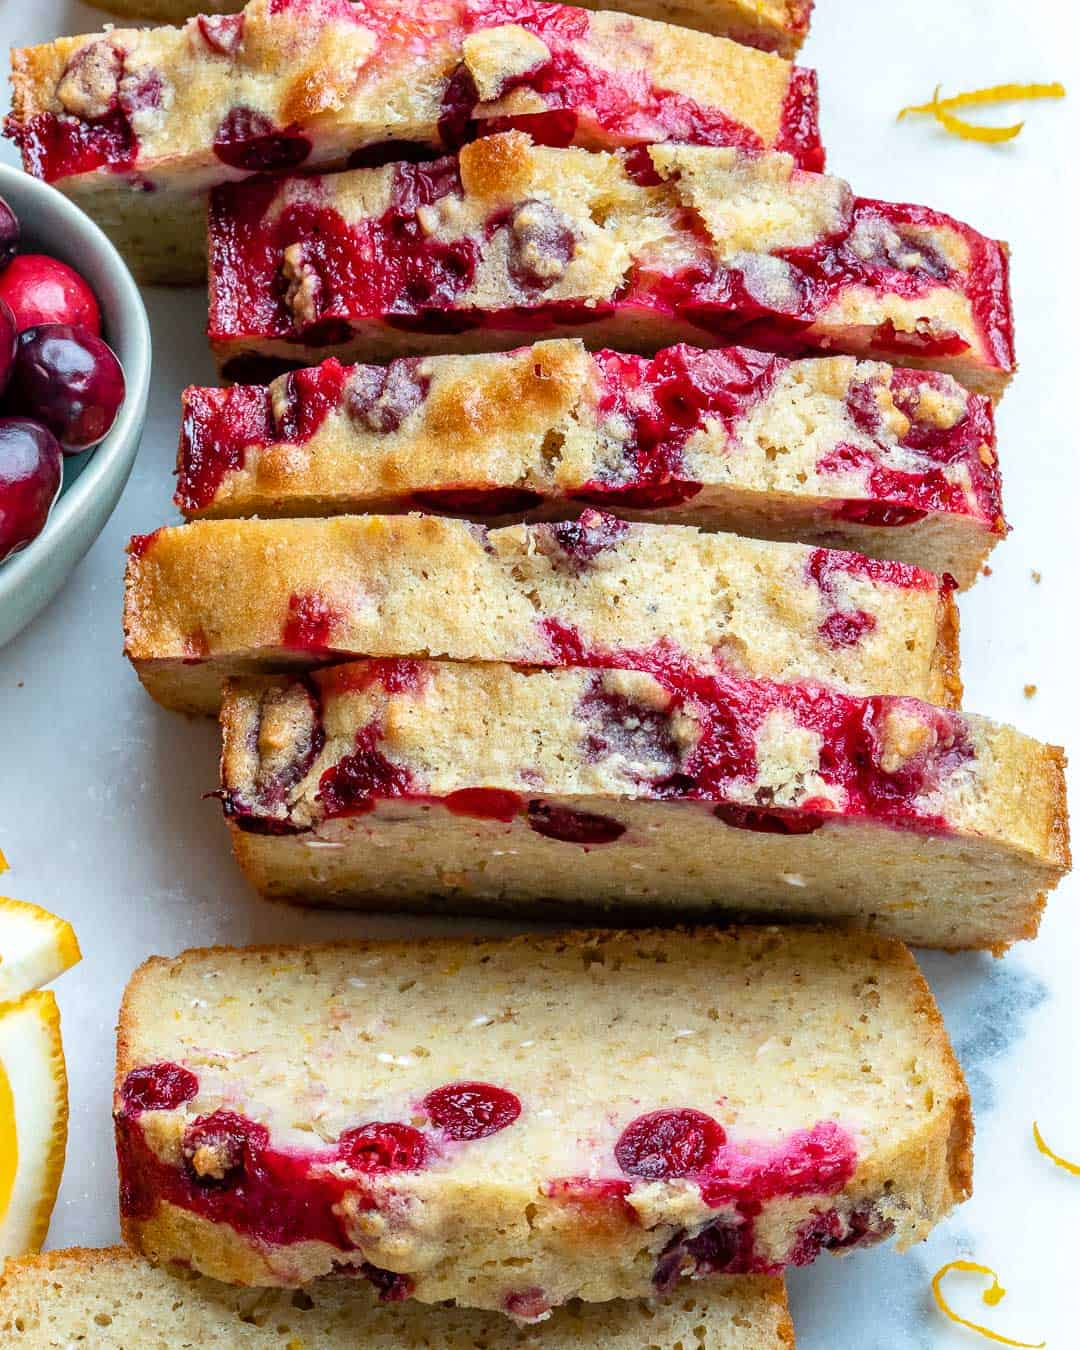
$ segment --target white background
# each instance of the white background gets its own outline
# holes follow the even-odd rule
[[[999,429],[1011,537],[992,557],[993,574],[960,599],[968,706],[1077,751],[1078,377],[1079,238],[1075,200],[1080,121],[1080,30],[1076,0],[820,0],[804,60],[820,70],[829,165],[865,195],[926,202],[1012,243],[1020,372],[1000,408]],[[200,799],[216,782],[216,728],[165,713],[150,702],[121,658],[120,608],[124,542],[176,516],[170,504],[180,388],[214,380],[203,336],[206,298],[197,291],[149,291],[155,367],[146,433],[130,484],[111,522],[57,602],[0,655],[0,842],[13,868],[0,886],[73,920],[85,960],[58,983],[72,1096],[68,1164],[49,1244],[108,1243],[118,1232],[109,1112],[115,1014],[126,978],[144,957],[200,944],[440,931],[439,923],[296,912],[255,899],[233,866],[217,803]],[[963,1279],[955,1302],[1005,1333],[1065,1350],[1080,1346],[1080,1180],[1054,1168],[1031,1146],[1032,1117],[1059,1151],[1080,1158],[1079,994],[1077,885],[1067,881],[1051,899],[1040,938],[998,961],[978,956],[922,956],[971,1084],[977,1115],[976,1196],[923,1247],[899,1258],[887,1248],[819,1262],[790,1280],[800,1350],[886,1350],[973,1345],[973,1336],[950,1328],[930,1304],[928,1276],[943,1261],[965,1254],[997,1267],[1010,1295],[997,1309],[986,1309]],[[923,119],[894,123],[902,104],[928,99],[938,80],[950,91],[1001,82],[1054,80],[1070,85],[1072,100],[1006,109],[998,119],[1029,121],[1018,142],[999,148],[952,141]],[[67,0],[0,0],[0,37],[7,46],[100,27],[101,13]]]

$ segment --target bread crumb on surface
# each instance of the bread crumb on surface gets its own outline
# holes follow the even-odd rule
[[[1041,571],[1032,568],[1031,575],[1032,581],[1036,584],[1040,584],[1042,580],[1042,575]]]
[[[1030,699],[1034,697],[1037,692],[1037,685],[1030,683],[1024,685],[1024,690],[1023,690],[1025,698]]]

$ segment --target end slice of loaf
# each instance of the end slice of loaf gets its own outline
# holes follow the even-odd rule
[[[672,1290],[685,1275],[765,1273],[893,1235],[901,1248],[920,1239],[970,1190],[971,1128],[968,1095],[931,996],[910,954],[899,942],[813,930],[705,929],[198,951],[149,961],[132,978],[121,1009],[115,1102],[124,1238],[154,1260],[178,1260],[229,1283],[296,1286],[338,1269],[369,1279],[386,1299],[451,1300],[532,1320],[574,1298],[598,1302]]]
[[[226,1286],[179,1267],[155,1267],[123,1247],[97,1249],[66,1249],[8,1261],[0,1280],[0,1335],[12,1350],[64,1350],[84,1344],[96,1350],[151,1350],[156,1347],[219,1347],[223,1350],[427,1350],[514,1350],[523,1344],[520,1329],[502,1314],[470,1309],[379,1303],[369,1282],[334,1276],[310,1285],[302,1294]],[[712,1350],[793,1350],[795,1342],[782,1280],[768,1277],[716,1277],[671,1296],[659,1295],[647,1301],[618,1301],[599,1306],[572,1305],[557,1310],[530,1334],[529,1343],[539,1350],[576,1350],[583,1345],[603,1346],[607,1350],[672,1350],[702,1343]]]
[[[228,686],[223,712],[222,795],[237,858],[262,893],[312,903],[437,912],[574,913],[580,905],[601,916],[727,912],[852,921],[924,946],[1003,948],[1036,932],[1045,896],[1069,867],[1062,753],[1002,726],[903,697],[857,698],[810,684],[785,685],[708,676],[663,660],[643,669],[523,671],[504,666],[398,661],[336,666],[302,680],[240,680]]]
[[[949,584],[919,569],[842,552],[700,532],[692,527],[630,523],[591,509],[574,521],[488,530],[464,521],[417,515],[191,522],[131,541],[125,599],[126,653],[149,691],[162,704],[185,711],[216,711],[223,678],[232,675],[303,668],[351,657],[435,656],[460,660],[565,665],[663,645],[691,660],[781,680],[809,678],[862,693],[904,692],[953,705],[959,694],[956,608]]]
[[[576,340],[551,340],[505,353],[400,359],[389,366],[343,366],[334,359],[278,377],[269,387],[189,388],[184,395],[176,503],[187,517],[304,516],[422,509],[494,520],[566,518],[587,502],[625,517],[688,524],[772,539],[795,539],[913,563],[969,586],[1004,529],[991,402],[945,375],[838,357],[796,361],[747,349],[667,348],[653,359],[606,350],[591,354]]]
[[[860,198],[839,178],[799,171],[789,155],[696,145],[658,144],[613,152],[536,145],[522,132],[511,131],[467,144],[457,157],[423,165],[400,163],[334,175],[226,184],[213,192],[209,211],[210,339],[225,379],[257,382],[279,363],[312,364],[329,356],[355,361],[444,352],[480,352],[519,347],[522,330],[581,338],[588,346],[651,352],[678,342],[751,347],[794,355],[840,352],[944,371],[979,393],[1000,396],[1015,366],[1006,249],[969,226],[929,208]]]

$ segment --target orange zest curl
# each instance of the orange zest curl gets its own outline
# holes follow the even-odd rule
[[[1024,127],[1023,121],[1007,126],[987,126],[969,122],[955,115],[953,110],[964,107],[988,105],[1002,102],[1064,97],[1066,92],[1062,84],[1055,82],[1048,84],[1006,84],[961,93],[946,99],[939,98],[940,86],[936,87],[932,101],[921,105],[909,105],[899,112],[897,120],[901,120],[909,114],[931,114],[950,133],[962,139],[992,144],[1005,142],[1014,139]]]
[[[1047,1345],[1045,1341],[1034,1343],[1021,1341],[1003,1336],[982,1325],[965,1319],[950,1308],[941,1290],[942,1280],[953,1271],[981,1274],[990,1278],[992,1284],[982,1292],[983,1302],[990,1306],[996,1306],[1005,1297],[1006,1291],[1001,1285],[995,1272],[989,1267],[966,1260],[955,1260],[942,1266],[932,1278],[931,1285],[935,1301],[941,1312],[953,1322],[973,1331],[995,1343],[1030,1350],[1042,1350]]]
[[[1040,1132],[1037,1123],[1033,1122],[1033,1132],[1034,1140],[1039,1152],[1050,1158],[1055,1164],[1073,1175],[1080,1176],[1080,1164],[1074,1163],[1057,1154],[1047,1145]]]

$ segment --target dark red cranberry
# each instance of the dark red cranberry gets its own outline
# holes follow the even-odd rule
[[[0,299],[0,395],[6,389],[12,373],[17,344],[18,331],[15,318],[10,308],[4,300]]]
[[[6,200],[0,197],[0,269],[5,268],[11,262],[17,251],[21,233],[18,219]]]
[[[713,814],[727,825],[744,830],[792,835],[808,834],[817,830],[824,824],[824,817],[811,812],[778,812],[734,804],[722,803],[713,807]]]
[[[181,1151],[188,1175],[195,1185],[210,1187],[232,1185],[239,1181],[270,1141],[267,1127],[230,1110],[223,1109],[196,1119],[185,1129],[181,1142]]]
[[[128,1111],[134,1113],[152,1110],[173,1110],[194,1097],[198,1091],[198,1080],[192,1072],[172,1062],[159,1062],[132,1070],[126,1077],[121,1088],[121,1098]]]
[[[410,1276],[382,1269],[368,1262],[363,1262],[359,1268],[359,1273],[375,1287],[380,1302],[388,1303],[406,1300],[411,1297],[416,1284]]]
[[[702,1112],[689,1108],[653,1111],[632,1121],[624,1130],[615,1146],[615,1158],[624,1173],[653,1180],[684,1177],[699,1172],[709,1164],[726,1141],[725,1131],[714,1119]]]
[[[36,538],[43,529],[60,486],[62,475],[62,455],[58,444],[50,431],[29,419],[0,418],[0,561]]]
[[[419,509],[437,513],[470,517],[482,516],[525,515],[542,501],[542,495],[529,489],[490,488],[462,489],[447,488],[418,491],[411,494],[411,500]]]
[[[344,1132],[340,1137],[338,1145],[342,1161],[353,1170],[364,1173],[412,1171],[423,1167],[428,1157],[429,1147],[423,1135],[411,1126],[396,1122],[371,1122]]]
[[[523,806],[523,800],[517,792],[491,788],[458,789],[441,799],[444,806],[454,814],[482,819],[490,819],[508,823],[516,818]]]
[[[306,160],[311,150],[311,142],[291,127],[278,130],[268,116],[251,108],[240,106],[232,108],[220,124],[213,143],[214,154],[224,163],[231,167],[251,172],[277,172],[295,168]]]
[[[460,1082],[435,1089],[424,1097],[421,1105],[433,1123],[448,1138],[456,1141],[473,1140],[493,1135],[514,1123],[520,1114],[522,1104],[514,1093],[490,1084],[479,1082]]]
[[[627,533],[630,527],[627,522],[602,511],[590,509],[583,512],[577,520],[558,522],[548,527],[563,553],[579,565],[590,563],[604,550],[615,546]]]
[[[75,270],[59,260],[46,255],[29,253],[16,256],[0,275],[0,297],[8,303],[14,315],[18,331],[44,324],[63,324],[79,326],[98,336],[101,331],[100,310],[96,299],[88,284]]]
[[[552,839],[590,847],[614,842],[625,833],[627,827],[615,819],[599,814],[580,811],[557,804],[534,800],[528,804],[527,817],[529,826],[538,833]]]
[[[397,431],[409,415],[418,408],[427,396],[430,385],[430,377],[419,372],[419,358],[404,358],[393,362],[386,368],[370,365],[362,365],[355,367],[346,385],[344,399],[346,411],[351,418],[375,434],[387,434]]]
[[[532,199],[515,208],[509,220],[509,274],[521,288],[534,291],[549,288],[561,279],[576,249],[576,238],[571,221],[564,212],[548,203]]]
[[[348,169],[381,167],[390,163],[420,163],[429,162],[437,157],[440,151],[427,143],[402,140],[388,140],[360,147],[350,153],[346,163]]]
[[[20,332],[8,397],[10,408],[44,422],[56,436],[65,452],[77,454],[101,441],[110,431],[125,396],[124,373],[114,353],[100,337],[85,329],[63,324],[46,323]]]
[[[412,778],[408,769],[392,762],[376,748],[380,733],[377,725],[371,724],[356,733],[356,749],[321,774],[317,796],[328,818],[362,815],[374,810],[377,799],[408,796],[412,788]]]

